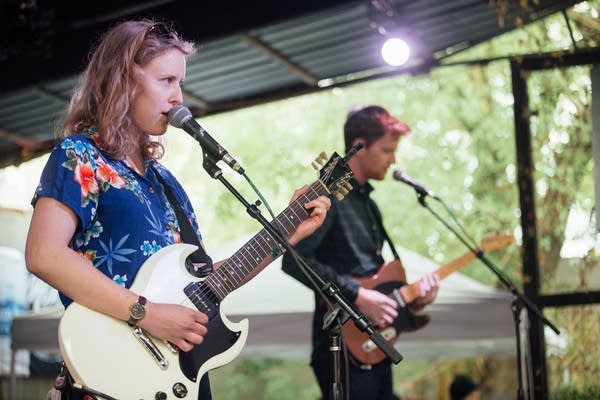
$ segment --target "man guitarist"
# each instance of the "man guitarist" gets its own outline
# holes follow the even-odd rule
[[[297,250],[325,279],[334,283],[348,300],[378,328],[391,325],[398,316],[398,302],[378,290],[362,287],[356,278],[372,277],[384,263],[382,248],[387,236],[383,227],[381,211],[370,197],[373,187],[368,183],[370,179],[383,180],[390,166],[395,163],[395,154],[400,138],[408,134],[411,128],[391,115],[383,107],[372,105],[349,113],[344,126],[345,146],[347,150],[361,142],[365,147],[349,160],[349,166],[354,174],[353,189],[342,202],[332,201],[332,206],[323,224],[311,235],[296,245]],[[340,376],[350,378],[344,384],[344,390],[351,400],[389,400],[394,399],[391,366],[389,359],[370,365],[361,363],[350,355],[347,372],[343,367]],[[315,310],[313,317],[311,365],[325,400],[331,397],[331,356],[329,352],[329,335],[323,328],[323,319],[327,309],[322,299],[316,293]],[[428,274],[422,280],[419,296],[407,306],[411,311],[418,311],[435,300],[438,289],[438,277],[434,274]],[[314,288],[290,255],[286,254],[283,260],[283,270],[309,287]],[[398,262],[402,277],[404,273],[403,267]]]

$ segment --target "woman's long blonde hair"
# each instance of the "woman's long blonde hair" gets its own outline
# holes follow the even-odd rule
[[[132,132],[138,132],[130,113],[132,103],[139,94],[139,87],[135,69],[146,65],[156,57],[171,49],[178,49],[188,57],[196,52],[194,44],[181,38],[177,33],[161,22],[145,19],[123,22],[115,26],[104,35],[92,54],[90,60],[75,89],[63,121],[62,136],[68,136],[94,126],[98,129],[103,150],[115,158],[122,158],[141,147],[146,157],[158,159],[163,155],[162,144],[151,140],[148,134],[132,135]]]

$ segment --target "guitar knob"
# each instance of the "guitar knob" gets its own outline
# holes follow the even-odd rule
[[[340,201],[344,199],[344,195],[338,191],[338,192],[335,193],[335,196],[338,201]]]
[[[182,383],[179,382],[174,384],[172,389],[174,394],[177,398],[184,398],[188,393],[186,386]]]
[[[167,398],[167,394],[164,392],[160,391],[156,393],[154,397],[155,400],[166,400]]]
[[[347,181],[344,185],[345,188],[349,191],[353,189],[352,185],[348,182]]]

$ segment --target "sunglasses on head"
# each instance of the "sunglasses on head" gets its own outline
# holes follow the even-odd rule
[[[162,22],[156,22],[158,23],[154,23],[147,29],[146,34],[146,36],[151,35],[153,35],[160,38],[169,38],[173,36],[174,32],[171,28],[164,23]]]

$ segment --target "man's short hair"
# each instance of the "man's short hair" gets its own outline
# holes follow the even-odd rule
[[[368,146],[373,142],[389,132],[399,136],[405,135],[409,133],[411,129],[407,125],[391,115],[385,108],[377,105],[371,105],[361,108],[354,108],[349,111],[344,127],[345,151],[349,151],[354,141],[358,138],[363,139],[366,146]]]

